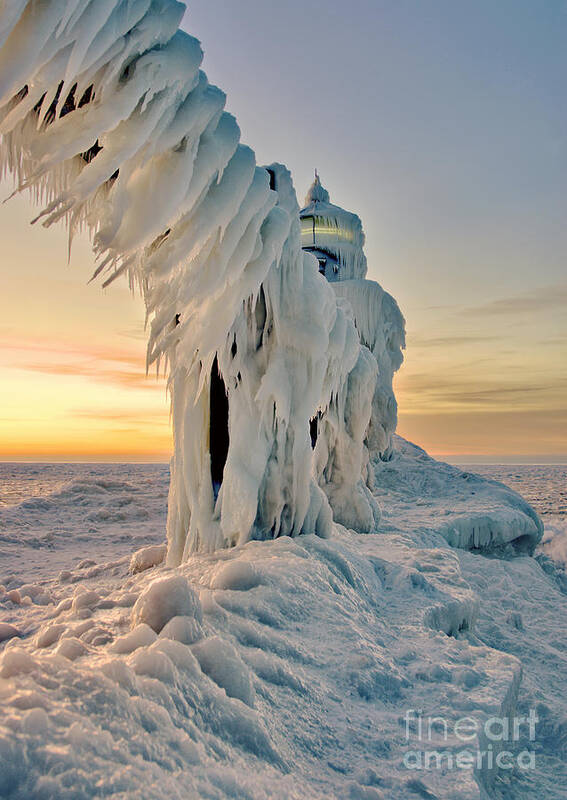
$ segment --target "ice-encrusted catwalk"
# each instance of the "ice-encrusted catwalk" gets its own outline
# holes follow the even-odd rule
[[[403,344],[402,314],[382,316],[382,301],[371,304],[373,341],[361,346],[353,304],[341,299],[318,273],[316,260],[301,248],[299,209],[291,179],[284,166],[257,167],[253,151],[239,143],[240,132],[234,118],[224,111],[225,98],[200,69],[202,51],[199,42],[178,28],[185,6],[173,0],[13,0],[0,6],[0,155],[2,170],[14,176],[17,191],[29,190],[43,208],[38,217],[45,226],[65,220],[71,237],[82,228],[89,231],[105,286],[123,273],[143,293],[149,324],[148,364],[169,371],[174,440],[168,519],[168,563],[177,564],[194,551],[208,551],[249,540],[307,533],[330,536],[333,517],[363,532],[374,529],[380,511],[367,485],[368,442],[387,450],[396,415],[375,398],[392,397],[391,374],[401,363],[400,348]],[[357,238],[340,251],[351,276],[364,279],[366,265],[360,219]],[[318,451],[313,462],[311,420],[319,420]],[[366,435],[372,413],[378,437]]]
[[[330,536],[334,520],[362,533],[376,530],[380,517],[369,458],[389,459],[398,412],[391,381],[402,360],[404,320],[394,299],[377,284],[367,280],[361,219],[331,203],[317,176],[301,215],[289,172],[281,165],[257,168],[252,150],[240,144],[235,119],[224,111],[225,96],[200,71],[202,52],[199,42],[177,28],[185,7],[174,0],[13,0],[0,6],[0,157],[2,169],[15,177],[17,191],[29,190],[44,207],[38,218],[46,225],[65,220],[71,239],[78,229],[88,228],[106,284],[123,273],[143,292],[149,324],[148,364],[169,370],[174,442],[168,509],[168,564],[176,565],[198,551],[206,552],[247,541],[303,533]],[[460,525],[446,532],[457,546],[492,547],[516,539],[531,551],[542,532],[523,510],[514,512],[496,528],[480,520],[467,532]],[[318,258],[302,248],[302,226],[311,219],[316,242],[334,261],[332,284],[319,275]]]

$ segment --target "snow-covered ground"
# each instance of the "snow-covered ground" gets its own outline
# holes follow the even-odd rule
[[[86,558],[100,563],[118,559],[156,541],[165,529],[169,480],[169,469],[164,464],[16,464],[2,463],[0,467],[0,583],[10,582],[15,575],[19,581],[28,582],[51,577]]]
[[[384,512],[379,532],[360,536],[337,525],[331,540],[310,536],[259,542],[192,558],[176,570],[157,566],[133,575],[129,568],[133,550],[163,541],[168,469],[160,465],[1,465],[0,548],[1,622],[23,634],[0,645],[0,798],[269,798],[322,797],[384,800],[496,798],[540,800],[567,798],[566,598],[561,557],[565,516],[565,468],[487,467],[489,479],[517,474],[552,522],[534,559],[512,544],[471,552],[448,545],[448,531],[471,531],[465,519],[484,520],[484,530],[507,532],[511,514],[524,514],[523,502],[497,484],[431,460],[419,449],[399,440],[393,461],[375,464],[376,494]],[[482,738],[465,744],[454,728],[465,716],[481,726],[491,717],[512,714],[525,716],[534,708],[539,720],[534,742],[523,724],[521,741],[508,744],[514,769],[415,769],[414,753],[438,750],[456,757],[465,747],[475,752],[499,747]],[[535,754],[535,768],[518,766],[517,755],[527,750]],[[432,742],[427,741],[428,717],[442,717],[432,727]],[[422,740],[417,739],[419,712],[423,718]]]

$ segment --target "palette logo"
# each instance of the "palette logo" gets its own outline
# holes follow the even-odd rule
[[[536,769],[536,752],[528,746],[521,749],[519,743],[536,742],[536,726],[539,720],[534,710],[530,709],[528,716],[491,717],[482,722],[469,716],[450,721],[442,716],[423,716],[423,710],[408,709],[405,716],[405,733],[406,743],[414,745],[404,753],[403,763],[406,768],[413,771],[449,770],[512,770],[516,768],[524,771]],[[439,747],[441,740],[445,746]]]

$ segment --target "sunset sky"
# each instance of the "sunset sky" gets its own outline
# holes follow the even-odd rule
[[[259,163],[282,161],[291,169],[301,202],[316,166],[333,202],[361,215],[366,233],[369,274],[395,296],[407,320],[408,348],[396,385],[400,409],[399,431],[437,456],[567,460],[567,107],[565,103],[567,5],[561,0],[478,0],[467,4],[446,0],[329,0],[324,4],[268,0],[193,0],[184,27],[203,41],[206,71],[228,94],[227,108],[237,116],[245,142],[256,150]],[[33,209],[24,197],[0,206],[0,356],[1,362],[0,459],[167,459],[171,443],[165,382],[146,376],[143,303],[118,282],[104,292],[98,283],[86,284],[94,267],[87,240],[75,241],[70,265],[64,230],[29,227]],[[9,195],[11,183],[3,182],[2,197]]]

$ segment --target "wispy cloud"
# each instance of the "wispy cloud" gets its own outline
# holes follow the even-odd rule
[[[111,422],[122,422],[126,421],[136,425],[149,425],[153,428],[157,425],[162,425],[169,428],[169,417],[167,408],[161,409],[141,409],[134,407],[129,409],[125,408],[103,409],[96,407],[83,407],[81,408],[76,408],[71,411],[72,416],[82,419],[88,419],[105,420]]]
[[[139,341],[147,341],[148,337],[148,332],[138,328],[132,328],[130,329],[117,330],[117,334],[122,337]]]
[[[99,345],[77,344],[59,340],[39,341],[33,339],[15,340],[0,340],[0,345],[4,355],[3,361],[5,366],[31,372],[60,376],[84,377],[101,382],[128,388],[151,390],[158,388],[163,391],[164,383],[163,378],[157,379],[152,371],[146,377],[144,356],[136,349],[124,350],[124,348]]]
[[[149,390],[164,389],[164,379],[156,379],[155,375],[146,375],[140,364],[137,371],[132,370],[107,368],[96,362],[92,364],[70,363],[27,362],[12,365],[27,371],[59,376],[86,377],[100,382],[112,384],[127,388],[133,388]]]
[[[75,356],[88,360],[92,359],[137,364],[143,363],[137,350],[126,351],[123,347],[112,347],[85,343],[77,344],[61,339],[39,340],[41,339],[3,338],[0,333],[0,347],[4,353],[44,353],[56,356]]]
[[[500,341],[503,337],[495,335],[468,334],[464,335],[456,335],[448,334],[444,336],[432,337],[428,337],[418,333],[409,332],[408,337],[408,346],[413,347],[434,348],[453,347],[462,345],[483,343]]]
[[[410,413],[419,410],[476,407],[483,410],[489,407],[494,410],[499,409],[524,408],[528,409],[562,407],[567,391],[567,378],[560,376],[553,380],[534,377],[528,378],[521,373],[511,372],[501,377],[474,375],[460,375],[453,372],[417,373],[404,376],[399,382],[399,394],[400,406]]]
[[[480,317],[498,315],[512,315],[530,313],[548,312],[557,309],[565,309],[567,305],[567,285],[559,284],[535,289],[529,292],[495,300],[487,303],[463,309],[462,314]]]

